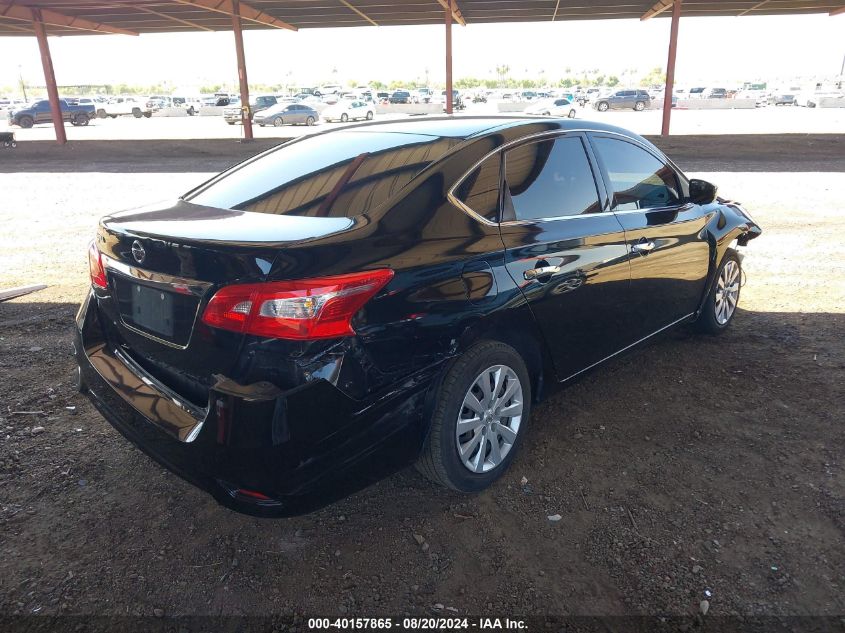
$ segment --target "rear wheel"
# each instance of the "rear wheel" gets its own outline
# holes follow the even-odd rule
[[[347,114],[346,113],[342,113],[340,119],[341,122],[347,122],[349,118]]]
[[[150,111],[147,111],[142,113],[145,118],[151,118],[152,114],[152,112]]]
[[[487,487],[503,474],[513,459],[524,435],[530,413],[531,387],[527,369],[521,356],[510,346],[494,341],[485,341],[475,345],[458,358],[447,371],[438,389],[430,430],[417,466],[421,473],[436,483],[461,492],[477,492]]]
[[[641,101],[637,101],[634,106],[634,110],[637,111],[643,111],[645,108],[645,103]]]
[[[609,104],[606,102],[598,102],[597,107],[598,111],[602,112],[606,112],[609,108]]]
[[[736,251],[729,249],[724,256],[722,263],[716,275],[716,281],[711,289],[705,302],[700,315],[694,325],[699,331],[710,334],[721,334],[730,324],[735,314],[740,295],[742,274],[740,258]]]
[[[368,111],[366,116],[366,120],[372,120],[374,117],[374,115],[372,111]]]
[[[107,116],[107,114],[104,109],[101,108],[97,110],[97,117],[101,119],[105,119]]]
[[[136,107],[132,109],[132,115],[136,118],[141,118],[143,115],[142,111],[140,110],[141,109]]]
[[[77,114],[74,120],[75,125],[82,126],[87,126],[89,122],[88,116],[84,114]]]
[[[568,114],[568,118],[575,118],[576,116],[576,111],[577,110],[571,109]]]

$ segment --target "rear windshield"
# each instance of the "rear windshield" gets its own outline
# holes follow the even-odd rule
[[[185,198],[193,204],[263,213],[320,217],[354,217],[370,210],[391,198],[417,174],[442,156],[460,140],[456,139],[413,134],[376,132],[348,132],[310,137],[280,148],[225,172]]]

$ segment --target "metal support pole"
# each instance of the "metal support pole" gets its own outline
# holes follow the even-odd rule
[[[32,21],[39,47],[52,118],[57,142],[62,145],[67,143],[66,133],[63,121],[55,75],[45,29],[39,8],[31,8]]]
[[[252,113],[249,108],[249,92],[242,33],[239,0],[232,0],[232,23],[235,39],[237,61],[240,91],[242,114],[242,121],[245,141],[250,141],[254,139],[251,118]]]
[[[671,117],[676,59],[679,24],[681,12],[682,0],[674,0],[672,12],[672,17],[667,65],[666,80],[661,133],[664,137],[669,135]]]
[[[446,98],[445,102],[446,106],[446,114],[453,114],[453,86],[452,63],[452,6],[453,0],[449,0],[448,6],[445,10],[446,46]]]

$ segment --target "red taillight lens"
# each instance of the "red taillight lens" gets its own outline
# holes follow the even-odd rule
[[[96,243],[92,241],[88,249],[89,266],[91,282],[93,286],[104,289],[108,287],[108,283],[102,260],[101,254],[97,248]]]
[[[203,314],[202,322],[214,327],[271,338],[302,340],[329,338],[355,334],[350,320],[393,276],[393,271],[388,268],[357,273],[303,280],[237,285],[222,288],[212,297]]]

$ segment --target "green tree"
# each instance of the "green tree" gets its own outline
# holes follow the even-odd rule
[[[606,82],[607,86],[612,87],[614,87],[618,85],[620,81],[618,77],[614,75],[612,75],[607,78]]]
[[[640,83],[641,86],[656,86],[665,84],[666,76],[662,67],[655,67],[647,74],[641,78]]]

